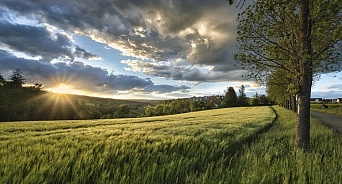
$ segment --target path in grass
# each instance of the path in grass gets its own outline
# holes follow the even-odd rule
[[[311,116],[318,119],[323,123],[329,127],[335,130],[340,133],[342,133],[342,116],[338,116],[325,113],[318,112],[314,111],[311,111]]]

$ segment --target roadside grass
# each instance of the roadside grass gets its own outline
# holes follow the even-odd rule
[[[342,136],[327,128],[316,119],[311,119],[311,143],[312,147],[310,151],[306,153],[294,150],[295,134],[295,113],[278,107],[274,107],[278,116],[276,121],[268,131],[260,135],[255,141],[248,145],[246,144],[240,146],[244,147],[232,157],[221,157],[218,162],[213,162],[209,164],[204,172],[200,173],[194,173],[187,178],[187,183],[266,183],[342,183],[342,152]]]
[[[270,126],[275,117],[273,110],[269,107],[242,107],[240,108],[233,108],[203,111],[183,114],[158,117],[106,120],[22,122],[0,123],[0,183],[182,183],[196,181],[190,179],[197,173],[203,173],[219,160],[223,159],[222,155],[234,155],[242,143],[252,138],[257,133]],[[218,178],[209,181],[220,180],[225,178]]]
[[[325,105],[328,105],[328,108],[323,108],[322,104],[311,104],[311,110],[313,110],[319,112],[327,113],[336,115],[341,116],[342,116],[342,104],[338,104],[337,104],[330,103]]]

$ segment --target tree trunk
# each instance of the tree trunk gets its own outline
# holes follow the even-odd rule
[[[300,67],[300,88],[298,96],[297,122],[296,131],[296,142],[295,144],[296,148],[306,151],[310,149],[310,100],[312,81],[312,61],[310,57],[311,55],[311,42],[310,38],[311,34],[311,29],[309,17],[309,0],[300,0],[300,11],[301,33],[301,42]]]
[[[297,102],[296,97],[297,96],[293,95],[291,97],[291,109],[293,112],[297,112]]]

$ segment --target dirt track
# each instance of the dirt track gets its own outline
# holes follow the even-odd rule
[[[340,116],[333,115],[324,113],[317,112],[315,111],[311,111],[311,116],[318,119],[323,123],[329,127],[336,130],[338,132],[342,134],[342,117]]]

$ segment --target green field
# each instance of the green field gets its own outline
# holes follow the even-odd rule
[[[267,184],[272,183],[321,183],[334,184],[342,183],[342,136],[334,131],[324,126],[316,119],[311,119],[311,150],[307,153],[294,150],[295,134],[295,114],[280,107],[275,107],[278,117],[276,121],[273,125],[267,132],[262,134],[252,143],[248,145],[240,146],[244,148],[238,152],[232,157],[222,157],[218,162],[214,162],[206,168],[205,172],[188,177],[188,182],[196,181],[196,183],[263,183]]]
[[[0,123],[0,183],[184,183],[191,176],[197,173],[202,173],[211,164],[225,155],[233,155],[243,142],[251,138],[258,132],[269,126],[275,117],[274,111],[269,107],[243,107],[205,111],[160,117],[108,120],[24,122]]]
[[[322,104],[311,104],[311,110],[317,111],[320,112],[332,114],[342,116],[342,104],[332,103],[329,103],[325,105],[328,105],[328,108],[323,108]]]
[[[5,123],[0,123],[0,183],[342,183],[342,175],[338,174],[342,169],[342,136],[320,124],[316,119],[312,119],[311,138],[312,149],[307,153],[294,150],[295,126],[295,113],[275,106],[275,111],[270,107],[242,107],[236,108],[221,109],[174,115],[144,118],[105,120],[21,122]],[[278,117],[272,125],[275,117],[274,111]]]

